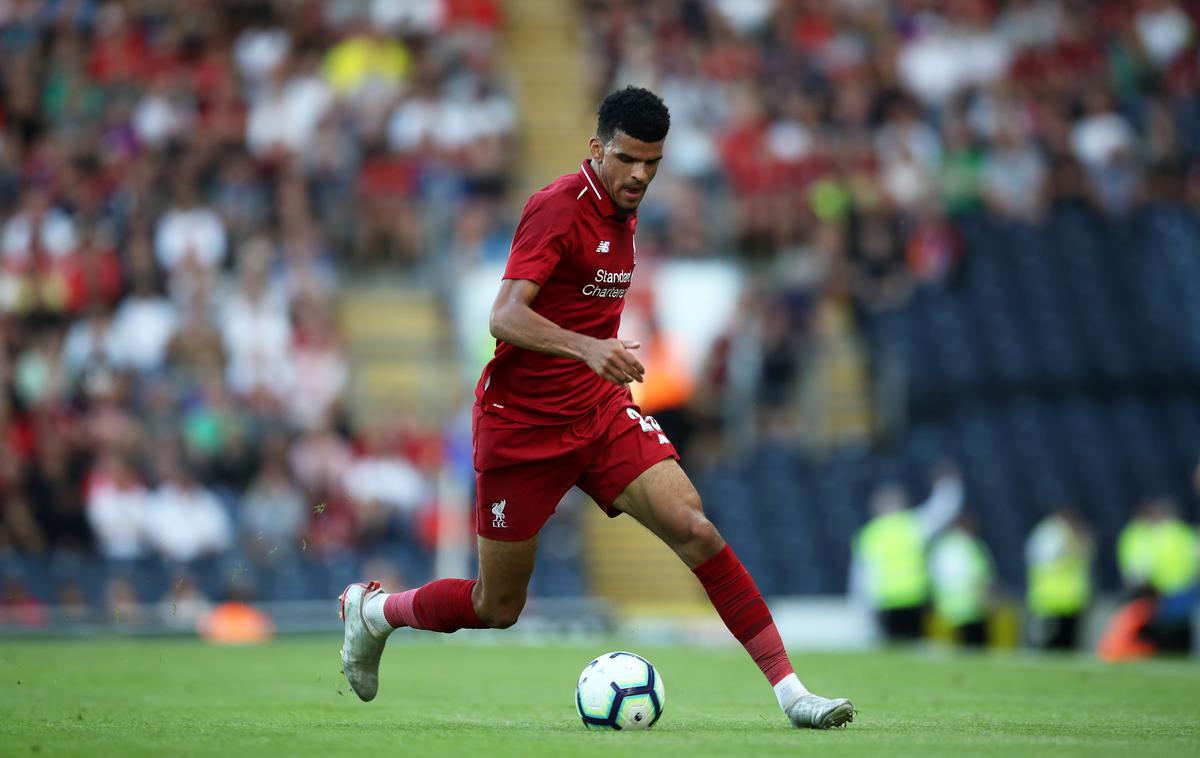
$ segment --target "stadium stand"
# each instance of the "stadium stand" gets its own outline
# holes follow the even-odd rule
[[[92,604],[98,610],[169,598],[327,599],[366,570],[399,585],[422,582],[432,573],[439,476],[471,477],[461,418],[467,392],[444,343],[417,326],[445,315],[457,280],[504,257],[527,175],[511,67],[545,65],[542,56],[583,55],[584,91],[559,78],[533,102],[546,111],[634,82],[661,91],[673,113],[669,155],[638,217],[639,256],[650,262],[717,261],[746,273],[748,296],[703,365],[686,417],[686,460],[713,518],[768,595],[845,592],[850,542],[878,482],[898,478],[917,499],[936,460],[956,459],[1007,592],[1020,596],[1024,538],[1045,512],[1073,501],[1097,530],[1102,588],[1117,587],[1113,542],[1139,500],[1168,493],[1196,518],[1191,479],[1200,441],[1200,3],[1063,0],[902,2],[794,0],[581,1],[514,32],[496,0],[161,3],[61,1],[0,6],[0,565],[8,606]],[[533,579],[535,595],[573,597],[588,589],[574,522],[565,521]],[[211,528],[175,535],[147,526],[164,504]],[[536,167],[551,172],[570,141],[549,141]],[[402,343],[378,330],[383,320],[404,320]],[[565,109],[537,125],[576,124]],[[411,413],[382,413],[390,396]]]

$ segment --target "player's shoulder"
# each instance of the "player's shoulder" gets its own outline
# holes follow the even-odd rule
[[[532,195],[526,204],[525,213],[549,211],[556,216],[572,217],[581,210],[581,205],[587,185],[580,171],[576,171],[561,176]]]

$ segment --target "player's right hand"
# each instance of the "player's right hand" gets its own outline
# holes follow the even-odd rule
[[[585,363],[601,377],[616,384],[626,385],[634,381],[643,382],[645,368],[629,350],[641,348],[640,342],[613,338],[604,340],[595,340],[590,343],[585,355]]]

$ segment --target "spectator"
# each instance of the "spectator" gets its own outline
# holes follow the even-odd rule
[[[936,205],[931,203],[922,207],[916,221],[915,226],[909,235],[906,250],[906,260],[911,277],[917,284],[934,285],[942,283],[951,277],[962,256],[961,243],[956,232]]]
[[[215,209],[220,215],[232,239],[245,239],[252,235],[268,214],[271,201],[270,193],[249,156],[235,149],[225,156],[221,164],[213,195]]]
[[[1167,68],[1192,44],[1195,28],[1192,18],[1177,5],[1169,0],[1149,0],[1140,3],[1134,19],[1134,27],[1138,41],[1147,57],[1156,67]]]
[[[227,512],[214,495],[200,484],[186,466],[168,453],[160,456],[160,484],[146,500],[146,536],[151,547],[169,561],[186,564],[201,558],[221,553],[233,546],[233,529]]]
[[[214,269],[223,263],[226,252],[226,233],[220,216],[212,209],[202,204],[192,178],[182,174],[175,182],[173,204],[163,214],[156,227],[154,239],[154,250],[157,262],[171,276],[182,270],[184,262],[190,260],[204,269]]]
[[[353,462],[350,447],[337,433],[333,426],[334,416],[328,413],[320,422],[301,436],[292,447],[290,454],[291,469],[295,472],[298,481],[312,499],[316,499],[319,493],[340,492],[346,474]]]
[[[27,468],[24,489],[28,496],[31,510],[47,539],[48,547],[55,551],[65,550],[75,554],[84,554],[93,546],[92,531],[88,522],[83,495],[83,487],[85,460],[71,445],[66,435],[52,428],[47,428],[39,435],[37,455]]]
[[[367,429],[363,436],[361,450],[345,472],[344,486],[347,493],[355,502],[362,504],[372,503],[411,513],[426,502],[431,490],[415,466],[390,443],[383,428],[374,427]]]
[[[1035,220],[1042,210],[1043,192],[1047,177],[1045,162],[1035,146],[1020,136],[1013,125],[1005,125],[1000,128],[993,147],[987,154],[981,182],[984,199],[992,210],[999,215],[1029,221]]]
[[[325,56],[324,71],[327,82],[339,96],[365,99],[374,98],[385,101],[403,84],[412,67],[411,56],[408,49],[397,40],[389,37],[368,24],[359,24],[355,30],[344,39],[332,47]]]
[[[66,262],[62,274],[66,309],[74,315],[93,307],[106,308],[113,306],[120,297],[123,287],[123,272],[116,248],[113,230],[107,224],[99,223],[83,233],[84,243],[77,253]]]
[[[246,125],[246,143],[251,153],[260,158],[267,158],[302,154],[312,145],[319,123],[333,103],[333,93],[318,71],[319,59],[312,50],[301,51],[294,63],[293,70],[288,70],[284,61],[276,65],[253,99]]]
[[[48,263],[65,259],[78,248],[78,235],[73,221],[69,215],[54,205],[49,192],[42,188],[35,187],[25,192],[21,209],[6,221],[0,243],[6,269],[25,272],[36,271]]]
[[[129,295],[124,298],[114,314],[109,337],[119,357],[121,367],[126,367],[142,372],[153,372],[162,367],[171,337],[177,327],[178,316],[172,304],[158,292],[153,271],[140,267],[132,273],[133,288]]]
[[[859,306],[871,312],[896,308],[905,304],[911,294],[912,284],[904,263],[904,250],[895,228],[895,221],[881,210],[874,210],[864,214],[853,222],[848,258],[850,262],[853,292]]]
[[[152,149],[158,149],[182,135],[192,125],[194,114],[191,109],[192,104],[186,92],[181,92],[175,88],[168,74],[160,73],[154,77],[133,110],[131,122],[135,135],[142,144]]]
[[[241,524],[242,542],[250,556],[261,560],[277,552],[288,554],[297,550],[307,527],[310,510],[302,492],[291,477],[281,448],[277,447],[267,457],[261,471],[245,495],[241,510]]]
[[[19,399],[25,406],[54,405],[64,397],[67,381],[64,368],[61,362],[62,336],[58,330],[51,330],[38,335],[28,349],[19,356],[14,367],[13,387]]]
[[[929,581],[926,550],[930,540],[956,518],[963,501],[963,486],[956,470],[944,465],[935,474],[932,491],[925,502],[910,509],[905,492],[898,484],[888,483],[877,488],[871,497],[871,518],[855,537],[849,584],[853,595],[869,603],[886,638],[891,641],[909,641],[922,637],[925,608],[929,598]]]
[[[292,337],[286,302],[283,293],[270,285],[269,272],[273,251],[269,242],[261,237],[246,242],[239,250],[238,288],[221,304],[221,331],[229,359],[226,376],[230,387],[237,395],[249,396],[261,391],[271,398],[282,399],[295,381],[294,366],[288,353]]]
[[[915,105],[907,100],[901,99],[891,104],[888,118],[876,133],[875,145],[883,186],[890,197],[898,206],[908,209],[929,200],[934,190],[934,179],[937,175],[941,158],[941,144],[935,131],[919,118]]]
[[[954,524],[931,544],[929,558],[931,583],[935,611],[942,620],[950,626],[958,643],[970,647],[981,647],[987,644],[987,623],[990,612],[990,599],[995,581],[994,563],[989,550],[978,534],[973,519],[960,515]]]
[[[105,453],[100,459],[86,486],[86,512],[101,555],[110,560],[127,562],[145,556],[148,545],[146,527],[147,523],[148,493],[127,462],[117,453]]]
[[[221,373],[226,363],[226,352],[221,333],[212,322],[211,305],[202,297],[195,297],[185,307],[179,327],[171,336],[166,348],[166,359],[171,368],[183,377],[195,381],[203,377]]]
[[[939,178],[940,195],[950,216],[978,211],[985,158],[984,152],[972,137],[964,120],[957,116],[951,118],[945,128],[945,143]]]
[[[1094,552],[1091,538],[1078,512],[1070,507],[1061,507],[1045,517],[1030,534],[1026,544],[1026,563],[1028,570],[1028,606],[1040,625],[1037,631],[1039,644],[1047,650],[1073,650],[1079,646],[1080,622],[1091,601]]]
[[[1144,634],[1157,650],[1168,652],[1186,652],[1191,648],[1192,628],[1192,611],[1196,601],[1197,582],[1200,577],[1200,542],[1194,529],[1179,518],[1178,506],[1168,498],[1147,499],[1140,507],[1135,517],[1122,531],[1118,543],[1118,558],[1122,576],[1135,595],[1149,597],[1154,601],[1154,613]]]
[[[295,367],[294,379],[285,399],[291,419],[299,426],[312,427],[333,410],[346,388],[349,372],[347,362],[328,309],[324,304],[312,297],[297,298],[293,307],[293,327],[290,354]]]

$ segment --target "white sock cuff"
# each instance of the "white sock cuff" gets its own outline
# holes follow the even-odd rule
[[[773,686],[780,707],[785,710],[798,697],[809,692],[794,673],[786,676]]]
[[[381,592],[365,600],[363,608],[363,616],[371,630],[378,634],[389,634],[393,629],[384,612],[384,606],[388,593]]]

